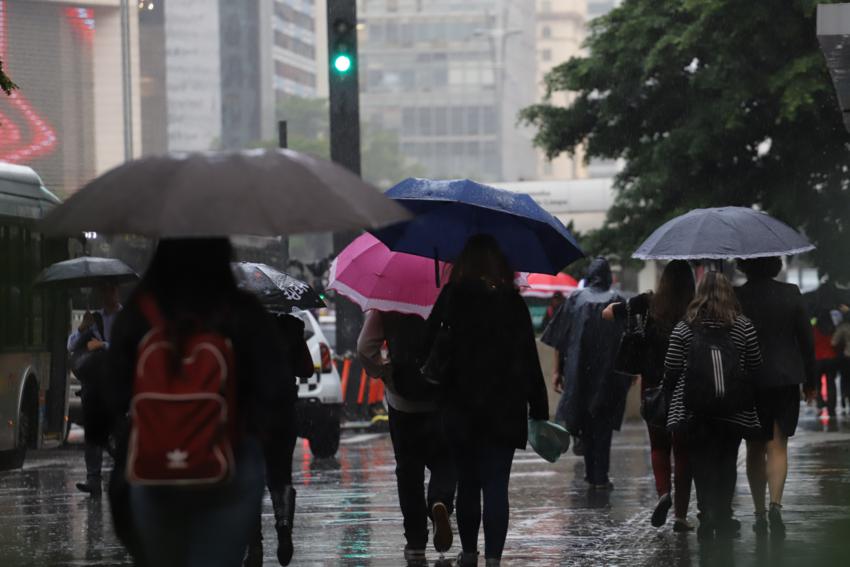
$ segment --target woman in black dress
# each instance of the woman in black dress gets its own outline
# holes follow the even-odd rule
[[[674,260],[665,267],[656,293],[648,292],[633,297],[626,303],[611,304],[603,313],[603,318],[610,320],[627,320],[632,325],[638,317],[645,325],[645,339],[640,371],[642,400],[648,390],[662,384],[665,357],[672,328],[683,318],[689,304],[693,298],[695,286],[692,269],[686,261]],[[651,453],[651,460],[657,493],[659,498],[651,517],[652,526],[659,527],[665,524],[670,507],[674,505],[675,521],[672,529],[677,532],[686,532],[693,529],[687,521],[692,479],[684,436],[670,434],[665,427],[654,426],[647,421]],[[673,485],[676,492],[671,496]]]

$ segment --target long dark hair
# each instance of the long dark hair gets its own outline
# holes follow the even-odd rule
[[[154,256],[139,286],[139,293],[151,293],[163,316],[169,323],[168,334],[181,351],[187,337],[200,326],[216,327],[222,315],[237,293],[237,285],[230,266],[233,253],[229,240],[225,238],[196,238],[192,239],[166,239],[159,242]]]
[[[715,321],[727,326],[732,326],[741,312],[741,308],[732,286],[728,279],[721,272],[706,272],[697,288],[696,295],[688,308],[685,320],[690,324],[698,323],[708,320]]]
[[[657,291],[653,294],[650,307],[650,314],[654,322],[662,332],[669,333],[676,324],[683,319],[695,293],[695,284],[692,269],[686,260],[674,260],[667,264],[662,274]]]
[[[482,234],[478,234],[469,238],[462,252],[455,262],[451,273],[450,282],[456,283],[482,280],[493,286],[504,289],[513,288],[515,276],[507,259],[493,236]]]

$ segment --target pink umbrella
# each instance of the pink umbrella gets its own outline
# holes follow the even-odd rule
[[[356,239],[341,252],[331,266],[328,288],[345,296],[359,305],[364,311],[372,309],[412,314],[427,318],[441,290],[436,284],[434,259],[390,251],[381,241],[367,232]],[[447,281],[452,265],[440,262],[441,281]]]
[[[569,275],[562,273],[555,275],[534,273],[527,276],[528,287],[522,290],[522,295],[528,297],[550,298],[557,292],[567,295],[578,288],[578,282]]]

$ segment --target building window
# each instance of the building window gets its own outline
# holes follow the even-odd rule
[[[542,29],[542,37],[546,39],[551,38],[552,33],[551,32],[551,28],[548,26],[544,26]]]
[[[542,60],[545,61],[550,61],[552,57],[552,55],[551,50],[547,49],[546,49],[542,51]]]

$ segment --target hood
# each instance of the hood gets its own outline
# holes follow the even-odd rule
[[[607,260],[602,257],[596,257],[591,263],[586,272],[586,287],[593,288],[599,290],[607,290],[611,287],[613,279],[611,269]]]

